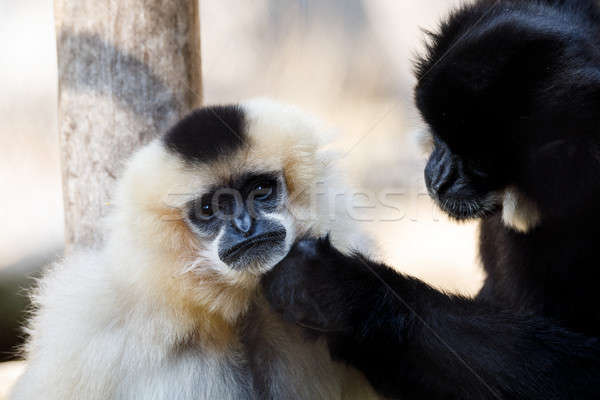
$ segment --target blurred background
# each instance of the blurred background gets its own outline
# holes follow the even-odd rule
[[[472,224],[454,224],[440,215],[427,197],[422,175],[425,158],[415,145],[414,134],[422,125],[412,103],[411,61],[422,48],[424,29],[435,29],[438,22],[459,0],[200,0],[204,91],[205,103],[230,102],[256,96],[266,96],[298,105],[317,115],[337,130],[332,146],[339,152],[339,163],[355,186],[366,193],[394,193],[395,210],[374,208],[369,219],[361,224],[374,235],[384,259],[401,271],[417,276],[444,290],[468,294],[476,292],[482,283],[476,252],[476,226]],[[0,0],[0,149],[0,217],[4,227],[0,234],[0,360],[13,359],[20,335],[19,328],[26,302],[24,294],[41,268],[63,252],[63,216],[56,113],[57,80],[52,0]],[[19,364],[0,364],[0,399],[19,370]]]

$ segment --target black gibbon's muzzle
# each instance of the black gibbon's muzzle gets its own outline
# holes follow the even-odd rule
[[[448,146],[439,142],[430,157],[425,168],[424,174],[425,182],[429,193],[435,200],[470,201],[485,198],[488,193],[492,191],[495,184],[488,175],[475,170],[461,157],[452,153]]]
[[[442,196],[450,189],[457,180],[458,176],[458,169],[457,160],[452,155],[451,151],[444,145],[437,145],[431,155],[425,169],[425,182],[430,195],[435,198]]]

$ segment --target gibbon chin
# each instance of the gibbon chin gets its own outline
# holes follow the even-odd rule
[[[77,252],[48,269],[32,299],[36,307],[27,330],[30,338],[26,346],[27,368],[11,396],[15,399],[361,399],[373,397],[372,390],[360,373],[331,360],[325,341],[306,337],[297,326],[283,321],[265,304],[258,284],[261,277],[285,256],[298,235],[329,235],[341,249],[368,247],[368,242],[341,211],[332,218],[328,200],[316,195],[318,181],[328,190],[344,190],[332,168],[328,154],[320,150],[320,125],[296,109],[264,100],[254,100],[237,105],[213,106],[196,110],[162,136],[134,154],[118,184],[112,212],[105,223],[106,241],[102,249]]]

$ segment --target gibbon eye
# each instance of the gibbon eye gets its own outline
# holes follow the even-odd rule
[[[213,211],[211,205],[209,204],[202,204],[201,207],[201,212],[203,216],[209,217],[213,215]]]
[[[254,195],[254,199],[259,200],[266,200],[272,195],[274,187],[274,183],[272,182],[262,181],[256,184],[255,184],[253,189],[252,192]]]
[[[203,220],[208,220],[213,217],[214,213],[211,202],[211,197],[206,197],[208,198],[199,199],[195,201],[193,206],[191,210],[192,218]]]

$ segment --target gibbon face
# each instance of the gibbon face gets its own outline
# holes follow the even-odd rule
[[[199,302],[212,309],[219,309],[229,319],[235,318],[248,305],[246,299],[256,287],[260,275],[274,266],[286,255],[297,236],[319,227],[319,221],[310,217],[315,182],[331,183],[330,168],[326,168],[328,154],[318,151],[322,130],[308,117],[293,107],[283,106],[264,100],[256,100],[236,105],[207,107],[194,111],[161,137],[138,152],[127,167],[116,197],[116,205],[111,226],[120,228],[110,236],[117,246],[131,246],[137,253],[154,257],[151,267],[131,266],[138,269],[130,275],[145,277],[144,287],[164,287],[166,282],[172,286],[173,296],[185,302]]]
[[[289,246],[286,242],[287,232],[290,228],[285,226],[282,220],[286,219],[284,207],[286,203],[287,193],[281,171],[247,173],[241,176],[234,177],[232,181],[210,189],[187,205],[188,211],[186,220],[191,230],[199,236],[200,240],[207,242],[212,241],[220,261],[233,270],[240,270],[254,268],[258,270],[275,265],[289,251]]]
[[[425,171],[425,178],[428,191],[441,208],[456,219],[485,217],[501,211],[505,224],[520,231],[528,231],[546,218],[565,218],[577,215],[600,193],[600,184],[594,171],[599,167],[600,134],[599,105],[600,76],[597,72],[600,60],[597,26],[585,19],[597,18],[597,11],[584,1],[550,5],[535,1],[505,1],[483,1],[464,7],[453,14],[441,25],[440,32],[432,35],[427,53],[417,64],[416,104],[430,129],[431,152]],[[559,7],[569,7],[577,11],[561,12]]]

